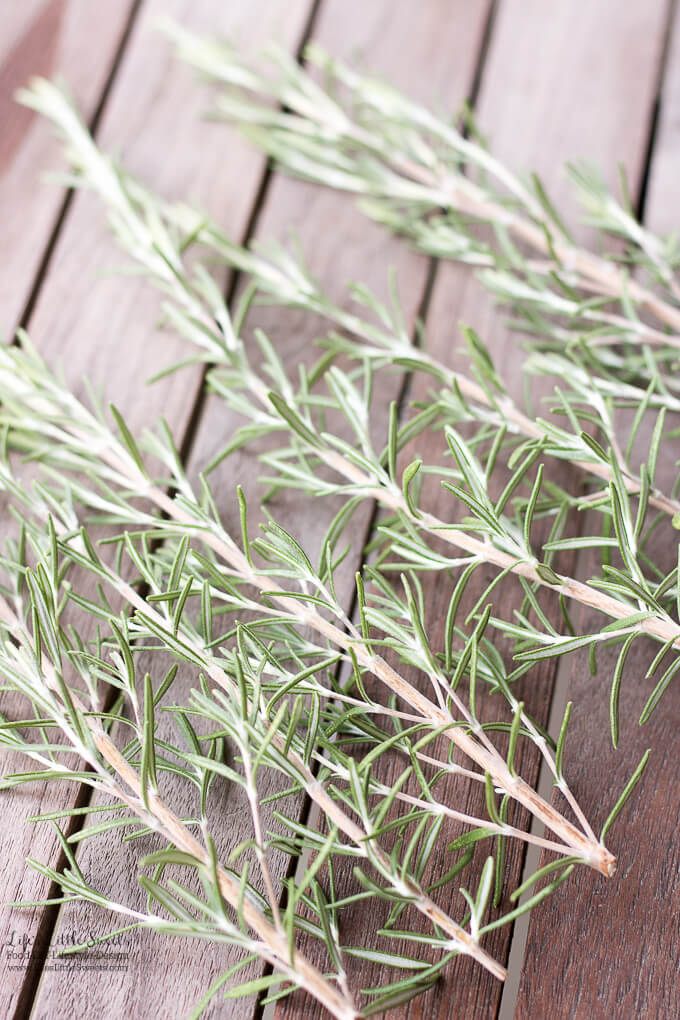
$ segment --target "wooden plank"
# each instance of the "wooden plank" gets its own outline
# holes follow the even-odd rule
[[[597,1016],[671,1017],[680,1014],[679,953],[677,923],[680,906],[680,850],[678,794],[680,776],[674,747],[680,710],[680,686],[672,684],[650,721],[642,729],[636,722],[655,681],[643,681],[650,659],[651,646],[636,641],[627,660],[621,699],[621,732],[618,751],[612,749],[608,737],[607,687],[616,661],[613,653],[598,657],[599,673],[594,681],[582,661],[571,664],[569,682],[574,704],[571,744],[584,764],[579,777],[579,796],[586,809],[611,801],[616,790],[621,790],[648,746],[653,752],[634,798],[610,835],[610,844],[620,857],[619,871],[612,884],[596,886],[583,873],[569,890],[565,885],[530,922],[524,976],[519,991],[515,1017],[536,1017],[548,1009],[552,1015],[576,1017]],[[660,118],[650,167],[645,220],[653,230],[666,234],[679,229],[677,157],[680,146],[680,23],[676,20],[670,43],[661,97]],[[654,560],[672,569],[678,537],[668,523],[656,533]],[[540,948],[559,926],[562,950],[547,968],[540,960]],[[660,487],[669,489],[678,474],[668,451],[659,473]],[[597,621],[583,612],[579,621],[585,632]]]
[[[57,166],[57,145],[47,125],[31,112],[14,101],[14,92],[32,76],[65,76],[85,117],[90,120],[97,108],[135,4],[135,0],[114,0],[102,5],[83,0],[24,0],[24,3],[4,4],[0,42],[0,218],[2,224],[5,258],[0,281],[0,338],[7,339],[11,337],[24,311],[63,201],[63,191],[55,186],[35,188],[36,172]]]
[[[619,856],[619,870],[610,884],[599,883],[581,871],[553,895],[530,920],[524,968],[515,1014],[518,1019],[547,1015],[581,1018],[590,1016],[671,1017],[680,1013],[679,966],[677,922],[680,909],[680,852],[678,800],[677,720],[680,709],[680,687],[672,685],[651,721],[642,729],[636,721],[651,690],[650,682],[641,683],[650,660],[650,647],[635,643],[630,650],[621,698],[622,727],[618,752],[610,746],[607,692],[617,656],[608,653],[598,657],[599,674],[595,681],[582,661],[572,666],[569,695],[574,701],[570,731],[570,753],[579,757],[579,770],[572,788],[586,812],[601,812],[625,786],[646,748],[653,749],[641,783],[609,837],[610,849]],[[582,615],[577,624],[586,630],[591,622]]]
[[[660,90],[657,129],[649,169],[644,219],[648,227],[664,236],[680,229],[680,177],[678,170],[680,155],[680,20],[676,14],[672,21],[666,57],[666,63]]]
[[[455,110],[471,88],[485,25],[484,5],[436,2],[423,6],[414,20],[409,5],[376,1],[370,5],[326,0],[315,25],[314,38],[339,58],[352,58],[372,73],[380,74],[413,95],[440,108]],[[407,250],[406,246],[363,218],[351,198],[283,178],[274,179],[257,225],[257,236],[282,238],[293,229],[311,270],[334,299],[347,303],[346,282],[361,279],[382,297],[387,295],[388,269],[395,268],[406,321],[413,323],[421,302],[427,278],[427,261]],[[296,362],[312,360],[311,344],[323,326],[307,317],[280,310],[257,309],[248,325],[261,325],[294,375]],[[269,507],[275,519],[298,538],[312,557],[336,509],[321,502],[310,507],[307,495],[281,494]],[[208,397],[189,466],[196,472],[202,469],[224,445],[236,422],[218,398]],[[239,526],[234,504],[235,481],[251,480],[258,472],[250,455],[226,462],[211,478],[221,512],[231,526]],[[388,403],[399,391],[400,379],[382,377],[376,385],[376,433],[384,435]],[[319,1016],[317,1005],[301,995],[294,995],[276,1013],[282,1017]],[[346,605],[350,604],[354,572],[360,562],[359,555],[347,559],[337,588]],[[353,533],[359,535],[369,526],[370,508],[366,507],[353,523]],[[307,941],[306,948],[324,966],[316,945]]]
[[[258,0],[247,5],[224,5],[215,0],[152,0],[144,6],[123,59],[100,127],[102,145],[122,152],[129,166],[167,197],[191,197],[211,211],[237,238],[245,231],[264,171],[263,159],[226,127],[217,132],[200,118],[206,103],[206,89],[172,55],[170,46],[153,28],[160,14],[174,17],[189,28],[231,35],[247,47],[256,47],[271,33],[292,50],[297,46],[311,9],[308,0]],[[125,262],[103,223],[102,211],[90,196],[82,194],[73,202],[29,325],[34,341],[50,363],[62,364],[69,383],[81,394],[86,375],[107,399],[114,399],[136,431],[165,415],[181,441],[199,386],[199,372],[184,373],[146,390],[145,381],[155,368],[175,361],[182,345],[155,329],[159,311],[158,299],[140,280],[102,278],[99,270]],[[55,861],[55,844],[48,827],[25,825],[25,815],[74,803],[77,790],[57,787],[44,791],[30,789],[4,796],[2,902],[43,897],[48,891],[46,883],[27,870],[23,859],[29,854],[45,862]],[[180,969],[187,978],[182,990],[163,1006],[164,980],[150,981],[153,960],[159,959],[145,943],[135,942],[136,957],[125,972],[114,973],[105,985],[111,1017],[137,1012],[135,995],[166,1015],[188,1010],[195,997],[190,964],[181,954],[187,952],[200,972],[202,953],[176,942],[161,956],[164,966]],[[51,971],[42,985],[38,1015],[87,1015],[88,999],[103,991],[102,974],[80,972],[64,980],[63,972]],[[0,985],[0,1014],[9,1017],[22,1012],[21,991],[30,997],[33,975],[19,959],[19,970],[8,971],[17,962],[3,955]],[[39,940],[49,937],[49,914],[4,910],[0,916],[0,937],[5,944],[13,930],[26,939],[34,960]],[[115,870],[113,861],[89,861],[94,872]],[[66,917],[56,935],[57,941],[77,923]],[[88,931],[89,918],[76,919],[81,931]],[[26,766],[4,760],[5,769]],[[25,204],[24,215],[33,216],[33,206]]]

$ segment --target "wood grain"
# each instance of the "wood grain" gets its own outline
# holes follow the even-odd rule
[[[569,697],[575,699],[570,744],[579,753],[578,791],[585,808],[605,812],[629,778],[646,748],[653,750],[640,785],[611,832],[609,842],[621,864],[612,884],[594,886],[589,876],[581,874],[570,888],[564,885],[530,921],[524,972],[515,1014],[519,1018],[534,1018],[549,1010],[551,1014],[571,1018],[614,1016],[648,1018],[677,1016],[680,1011],[680,948],[678,922],[680,911],[680,807],[678,800],[680,773],[675,748],[680,717],[680,686],[672,684],[649,722],[641,728],[636,721],[656,679],[644,679],[654,648],[646,642],[635,642],[627,660],[621,696],[621,732],[618,751],[610,747],[607,693],[616,659],[612,652],[598,657],[598,676],[593,678],[582,660],[563,663],[569,677]],[[677,21],[670,43],[661,97],[659,124],[650,168],[645,219],[651,228],[664,234],[679,229],[677,158],[680,144],[680,27]],[[668,570],[676,563],[677,535],[667,522],[654,537],[653,558]],[[669,441],[658,477],[661,487],[669,490],[678,475]],[[559,928],[559,951],[547,961],[541,949]],[[584,612],[577,624],[586,631],[598,621]]]
[[[11,259],[5,259],[0,277],[0,339],[10,339],[25,309],[63,201],[63,191],[53,184],[36,188],[38,174],[56,167],[58,160],[56,143],[49,128],[31,112],[14,101],[14,92],[33,76],[64,76],[85,117],[89,120],[98,106],[122,38],[134,7],[134,0],[110,0],[105,4],[93,4],[88,0],[25,0],[3,5],[0,41],[0,217],[4,253],[11,253]]]
[[[20,37],[5,56],[0,71],[0,121],[3,125],[3,132],[0,141],[0,173],[4,173],[31,124],[32,114],[28,109],[17,104],[13,97],[14,92],[26,79],[27,73],[49,77],[53,73],[65,7],[64,0],[51,0],[37,14]]]
[[[264,0],[246,5],[224,5],[214,0],[160,0],[145,4],[126,51],[101,124],[101,144],[122,154],[129,167],[166,196],[192,198],[218,216],[237,237],[245,230],[264,171],[263,159],[226,127],[218,133],[200,118],[207,101],[206,89],[172,56],[170,46],[152,27],[160,14],[171,15],[192,29],[231,35],[247,47],[257,46],[271,31],[294,51],[308,17],[308,0],[287,3]],[[77,195],[58,240],[29,325],[32,338],[49,362],[62,365],[69,384],[82,395],[84,376],[108,399],[115,399],[135,431],[165,415],[181,441],[199,385],[199,373],[184,373],[148,389],[144,383],[158,366],[177,360],[181,344],[156,328],[159,311],[158,299],[140,280],[104,277],[102,271],[126,263],[104,224],[102,211],[90,195]],[[55,787],[50,791],[27,790],[3,796],[4,823],[2,835],[3,868],[1,902],[45,896],[47,884],[26,870],[24,859],[30,854],[45,862],[54,861],[55,843],[48,827],[24,824],[25,815],[73,803],[77,790]],[[94,1001],[108,1000],[111,1017],[136,1011],[134,995],[143,996],[150,969],[146,958],[138,962],[137,979],[131,970],[112,974],[110,982],[102,983],[102,974],[82,971],[65,980],[62,971],[47,972],[41,990],[38,1015],[88,1015]],[[4,909],[0,917],[0,939],[6,943],[12,930],[28,938],[31,951],[45,934],[45,914]],[[188,1010],[196,997],[178,941],[160,960],[163,966],[181,967],[187,976],[185,989],[172,1004],[162,1005],[163,980],[154,981],[160,1013]],[[5,969],[0,982],[0,1015],[12,1017],[26,977],[30,986],[33,974]],[[184,946],[204,980],[200,954]],[[56,933],[57,940],[73,928],[68,918]],[[111,861],[92,862],[95,870],[111,871]],[[115,873],[127,877],[124,857]],[[29,178],[35,194],[37,164]],[[25,197],[24,216],[35,215]],[[4,761],[5,769],[25,765]],[[2,956],[3,969],[14,963]],[[133,947],[146,954],[146,944]],[[83,918],[83,931],[91,922]]]
[[[68,68],[73,93],[88,119],[100,103],[120,42],[133,10],[133,0],[115,0],[97,15],[88,0],[29,0],[4,7],[0,56],[0,219],[6,256],[0,276],[0,336],[8,340],[23,313],[52,232],[65,193],[53,185],[36,189],[36,175],[56,165],[57,147],[47,126],[14,101],[14,92],[33,75],[61,75]],[[39,965],[39,944],[45,937],[46,914],[30,917],[26,912],[10,911],[3,904],[30,894],[36,883],[22,884],[19,877],[25,870],[24,857],[33,851],[44,854],[44,860],[54,859],[56,849],[52,835],[44,828],[40,832],[22,820],[29,814],[54,807],[52,793],[42,787],[3,795],[4,822],[0,845],[5,866],[0,887],[3,906],[1,921],[3,943],[13,938],[22,945],[3,950],[0,1012],[11,1016],[23,987],[37,977],[34,967]],[[15,699],[3,698],[3,711],[10,719],[20,710]],[[3,768],[25,768],[25,764],[3,754]],[[8,527],[3,506],[3,526]]]
[[[571,787],[590,816],[604,815],[627,782],[647,747],[653,751],[640,785],[607,839],[609,847],[620,858],[617,874],[609,884],[599,883],[582,871],[562,887],[531,917],[523,973],[515,1015],[528,1020],[545,1015],[569,1018],[617,1016],[648,1018],[677,1016],[680,1009],[678,919],[680,908],[679,772],[675,746],[680,710],[680,687],[672,685],[651,721],[643,729],[636,724],[639,713],[651,690],[651,681],[642,681],[653,652],[645,641],[632,645],[621,696],[622,727],[618,752],[610,746],[607,695],[616,657],[610,653],[598,657],[598,676],[594,679],[581,659],[571,667],[569,696],[574,702],[568,749],[574,764]],[[586,631],[593,622],[582,615],[576,624]]]

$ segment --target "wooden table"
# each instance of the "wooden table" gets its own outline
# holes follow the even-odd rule
[[[92,198],[38,182],[38,172],[60,164],[47,127],[11,102],[11,92],[32,74],[63,75],[103,146],[121,152],[130,169],[167,197],[188,197],[207,207],[233,238],[280,237],[295,228],[313,272],[337,296],[351,278],[385,292],[388,266],[395,266],[407,316],[423,315],[440,357],[453,349],[459,319],[477,327],[506,376],[518,383],[516,341],[468,273],[450,265],[435,266],[363,219],[348,199],[268,173],[262,158],[228,128],[200,121],[207,93],[152,28],[158,15],[167,14],[194,30],[222,33],[251,48],[272,37],[295,54],[310,36],[445,112],[468,99],[495,151],[515,168],[538,170],[558,201],[568,201],[563,162],[586,157],[614,178],[617,161],[626,167],[630,189],[648,225],[665,233],[680,227],[680,23],[672,24],[669,0],[275,0],[2,0],[0,41],[0,217],[3,257],[0,272],[0,325],[7,340],[23,324],[50,363],[60,363],[78,393],[86,375],[122,408],[135,431],[165,414],[195,473],[219,449],[233,424],[220,405],[203,397],[199,373],[183,372],[143,391],[152,367],[177,359],[183,344],[156,330],[157,300],[140,281],[102,276],[97,270],[121,262]],[[600,776],[623,785],[646,745],[655,749],[638,796],[611,837],[621,868],[611,883],[583,871],[533,914],[527,930],[495,932],[489,949],[523,975],[503,987],[465,959],[455,964],[435,990],[393,1015],[407,1017],[670,1018],[679,1016],[680,842],[677,747],[680,689],[677,684],[645,731],[631,725],[614,753],[608,741],[606,683],[593,681],[577,663],[566,663],[558,677],[551,665],[532,675],[527,697],[534,715],[546,723],[567,689],[575,701],[570,782],[590,818],[604,821]],[[226,964],[224,955],[197,944],[136,934],[125,943],[122,971],[56,970],[53,952],[73,932],[105,931],[106,922],[87,908],[25,911],[2,907],[0,939],[25,942],[26,953],[19,966],[2,947],[1,1017],[182,1017]],[[59,860],[50,826],[26,823],[25,816],[84,801],[84,791],[54,787],[3,794],[1,902],[44,897],[49,886],[23,864],[27,855],[52,863]],[[123,899],[134,894],[135,876],[125,862],[131,850],[112,841],[81,845],[81,865],[92,873],[115,877],[113,891]],[[262,324],[291,366],[307,356],[316,327],[297,316],[262,315]],[[242,457],[218,476],[216,489],[227,522],[234,521],[234,484],[255,474],[254,462]],[[317,533],[324,510],[291,500],[276,507],[279,520],[298,534]],[[260,1017],[255,1002],[216,1003],[206,1016]],[[280,1011],[280,1017],[317,1017],[316,1005],[295,996]],[[632,664],[626,693],[635,707],[644,701]],[[225,804],[225,832],[237,829],[238,809]],[[519,876],[524,862],[517,848],[509,867]],[[365,964],[359,983],[377,978]],[[528,761],[526,779],[536,780],[536,764]]]

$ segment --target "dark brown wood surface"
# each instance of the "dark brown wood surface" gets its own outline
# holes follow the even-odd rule
[[[460,320],[476,325],[513,388],[520,384],[516,343],[468,273],[441,265],[427,305],[428,263],[359,215],[351,200],[273,175],[262,192],[264,161],[228,127],[199,121],[208,95],[151,26],[164,13],[195,29],[224,34],[249,47],[272,37],[295,53],[308,30],[333,53],[385,77],[411,95],[453,112],[480,82],[476,117],[497,154],[518,170],[538,169],[553,195],[565,199],[564,159],[585,157],[612,173],[621,160],[636,192],[643,182],[670,4],[665,0],[595,0],[587,5],[536,0],[432,0],[312,1],[126,0],[27,0],[6,6],[0,38],[0,215],[6,259],[0,274],[0,328],[8,335],[23,318],[47,360],[63,362],[69,382],[80,392],[84,375],[120,406],[135,431],[164,414],[180,441],[198,420],[188,467],[199,472],[226,441],[235,422],[217,398],[201,398],[199,373],[185,372],[143,391],[151,370],[180,356],[182,343],[155,328],[159,302],[139,280],[104,278],[97,271],[122,262],[91,197],[78,195],[59,219],[65,195],[53,185],[36,186],[37,173],[54,166],[56,148],[45,126],[10,103],[10,92],[34,73],[63,73],[104,145],[120,152],[131,169],[167,197],[187,197],[205,205],[233,237],[281,238],[293,229],[312,270],[335,297],[342,297],[346,283],[357,278],[384,294],[389,267],[395,267],[407,320],[427,310],[428,331],[440,359],[454,358]],[[611,838],[622,864],[612,884],[583,873],[533,915],[517,1012],[523,1018],[678,1015],[678,777],[672,748],[680,704],[676,690],[647,730],[625,729],[618,753],[609,747],[605,682],[611,668],[602,657],[598,682],[575,664],[568,681],[576,704],[570,742],[572,786],[592,820],[604,820],[599,776],[626,781],[644,745],[656,748],[641,795]],[[44,953],[35,952],[33,969],[10,970],[6,955],[0,963],[0,1015],[9,1017],[184,1016],[231,957],[194,943],[136,934],[124,943],[125,966],[120,972],[45,970],[38,986]],[[77,790],[25,790],[3,795],[3,901],[44,895],[47,886],[24,868],[25,855],[56,861],[54,842],[46,826],[26,825],[25,815],[73,803]],[[669,49],[658,135],[652,150],[646,214],[656,230],[677,228],[680,85],[680,39],[677,31]],[[456,963],[437,988],[394,1017],[496,1017],[503,989],[465,959]],[[103,932],[110,922],[85,905],[59,913],[0,911],[0,937],[52,938],[53,950],[72,932]],[[140,851],[111,841],[84,842],[79,854],[84,870],[101,876],[110,894],[126,903],[137,895],[133,862]],[[291,368],[308,357],[319,326],[298,315],[259,311],[256,318]],[[288,496],[270,507],[276,519],[314,549],[332,509]],[[245,453],[228,461],[211,477],[227,524],[235,523],[235,485],[251,487],[258,465]],[[531,674],[524,693],[534,716],[548,720],[554,677],[548,667]],[[224,790],[222,851],[236,841],[249,816]],[[207,1017],[259,1017],[254,1003],[215,1003]],[[278,1013],[283,1018],[322,1016],[315,1004],[296,995]],[[434,581],[428,585],[428,612],[434,620],[448,594]],[[512,931],[497,932],[489,947],[502,959],[508,955]],[[361,944],[360,911],[347,917],[344,937]],[[352,973],[361,987],[381,978],[366,962]],[[402,384],[397,375],[379,393],[383,412]],[[640,705],[650,684],[629,684],[630,704]],[[516,844],[508,867],[519,876],[524,856]],[[536,780],[536,761],[521,762],[526,779]],[[343,590],[349,606],[353,563],[348,565]],[[451,782],[450,797],[459,801],[462,791]]]

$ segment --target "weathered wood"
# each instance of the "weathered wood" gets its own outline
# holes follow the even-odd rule
[[[634,642],[626,664],[621,696],[621,731],[618,751],[610,747],[607,691],[616,661],[614,652],[598,656],[598,676],[592,678],[584,661],[564,662],[569,676],[569,697],[574,699],[570,743],[572,754],[579,749],[578,792],[586,809],[606,811],[629,778],[646,748],[653,750],[641,782],[608,840],[620,859],[619,871],[610,885],[595,884],[582,873],[573,884],[564,885],[530,921],[525,964],[515,1015],[526,1019],[548,1014],[575,1018],[596,1016],[671,1017],[680,1013],[680,951],[678,947],[678,916],[680,909],[679,769],[675,749],[680,711],[680,686],[672,684],[649,722],[640,728],[636,720],[658,677],[643,679],[655,648],[649,642]],[[661,97],[660,118],[650,168],[645,220],[653,230],[666,234],[679,228],[677,157],[680,140],[680,25],[676,21],[669,49]],[[668,570],[676,563],[677,535],[666,521],[654,537],[654,559]],[[658,478],[661,486],[670,490],[678,471],[669,455],[660,463]],[[547,961],[541,949],[559,927],[558,952]],[[585,632],[598,621],[584,612],[577,623]]]
[[[680,176],[678,172],[680,157],[680,20],[674,16],[667,45],[665,66],[660,88],[657,125],[653,148],[651,153],[645,201],[644,220],[648,227],[662,235],[666,235],[680,229]]]
[[[173,57],[168,43],[152,26],[161,14],[174,17],[191,29],[228,34],[247,47],[257,46],[272,33],[293,51],[297,47],[310,11],[308,0],[287,3],[264,0],[246,5],[223,5],[213,0],[147,2],[135,25],[103,117],[100,135],[103,146],[121,152],[130,168],[166,196],[193,198],[221,219],[237,238],[245,231],[264,171],[263,159],[226,127],[218,132],[200,118],[208,97],[195,75]],[[101,270],[126,263],[103,222],[102,211],[88,194],[76,196],[60,235],[29,326],[34,341],[50,363],[62,363],[69,383],[82,394],[84,376],[120,407],[135,431],[165,415],[181,442],[200,382],[198,371],[181,374],[147,389],[144,382],[160,364],[169,364],[179,356],[181,343],[155,329],[160,310],[157,298],[141,280],[102,278]],[[186,1013],[198,994],[190,979],[191,958],[205,988],[204,954],[195,952],[197,946],[172,942],[166,955],[147,950],[146,942],[137,939],[132,947],[138,954],[127,970],[115,973],[75,972],[65,980],[63,971],[46,972],[37,1009],[40,1015],[88,1015],[88,1001],[107,1001],[111,1016],[136,1014],[135,994],[161,1015]],[[2,902],[43,897],[48,890],[46,883],[27,870],[23,860],[29,854],[45,862],[55,861],[55,845],[48,826],[25,825],[25,815],[74,803],[76,789],[54,787],[45,793],[31,789],[4,795]],[[44,913],[4,910],[0,918],[3,944],[14,930],[27,936],[31,950],[49,928]],[[23,988],[29,994],[33,975],[22,969],[4,973],[0,982],[0,1014],[12,1017]],[[89,858],[89,868],[121,875],[120,897],[125,898],[128,873],[124,855],[115,862]],[[89,931],[91,917],[78,915],[77,922],[65,917],[56,934],[57,941],[72,930]],[[165,983],[164,968],[185,973],[186,981],[180,993]],[[39,163],[27,177],[35,194]],[[26,767],[24,762],[4,762],[6,769]],[[151,979],[153,961],[160,962],[156,981]],[[33,206],[25,204],[24,215],[33,216]],[[2,955],[3,969],[14,962]]]
[[[598,656],[598,677],[591,677],[586,663],[579,660],[571,669],[569,695],[574,701],[569,743],[570,757],[579,761],[573,771],[573,790],[587,813],[603,815],[627,782],[646,748],[653,750],[640,786],[608,838],[608,845],[619,858],[619,870],[610,884],[601,883],[582,872],[563,885],[531,918],[523,971],[515,1017],[528,1019],[545,1015],[575,1018],[600,1016],[675,1017],[680,1009],[678,934],[677,928],[680,905],[679,775],[675,747],[680,706],[680,687],[672,685],[651,721],[643,729],[636,724],[639,713],[653,686],[643,679],[653,651],[645,641],[632,645],[621,696],[622,725],[618,752],[610,745],[607,694],[616,660],[614,653]],[[587,630],[591,622],[582,615],[576,624]]]
[[[30,0],[4,9],[0,49],[0,217],[6,256],[0,276],[0,338],[9,339],[23,314],[63,202],[64,192],[53,185],[36,188],[36,174],[56,165],[57,145],[48,126],[14,101],[14,92],[34,75],[50,76],[68,73],[73,94],[88,120],[99,105],[134,6],[133,0],[116,0],[98,12],[85,0]],[[28,896],[38,888],[34,883],[24,887],[20,877],[26,869],[24,859],[31,851],[53,859],[56,848],[51,834],[44,828],[40,831],[23,821],[27,815],[54,806],[51,791],[36,788],[3,795],[3,824],[0,847],[5,864],[0,889],[2,903]],[[0,1011],[9,1017],[22,988],[35,977],[32,966],[39,965],[36,942],[44,931],[42,923],[48,915],[33,916],[3,908],[0,924],[2,942],[22,940],[20,946],[3,948],[0,987]],[[26,764],[3,754],[3,769],[24,768]],[[3,696],[2,711],[12,718],[17,701]]]
[[[14,101],[14,92],[33,76],[65,76],[85,117],[89,120],[98,107],[124,33],[135,6],[134,0],[113,0],[105,4],[93,4],[86,0],[27,0],[3,6],[0,42],[0,217],[4,253],[11,253],[11,259],[5,259],[0,277],[0,339],[9,339],[23,314],[58,216],[64,193],[53,185],[36,188],[36,172],[57,166],[57,145],[48,126],[31,112]]]

